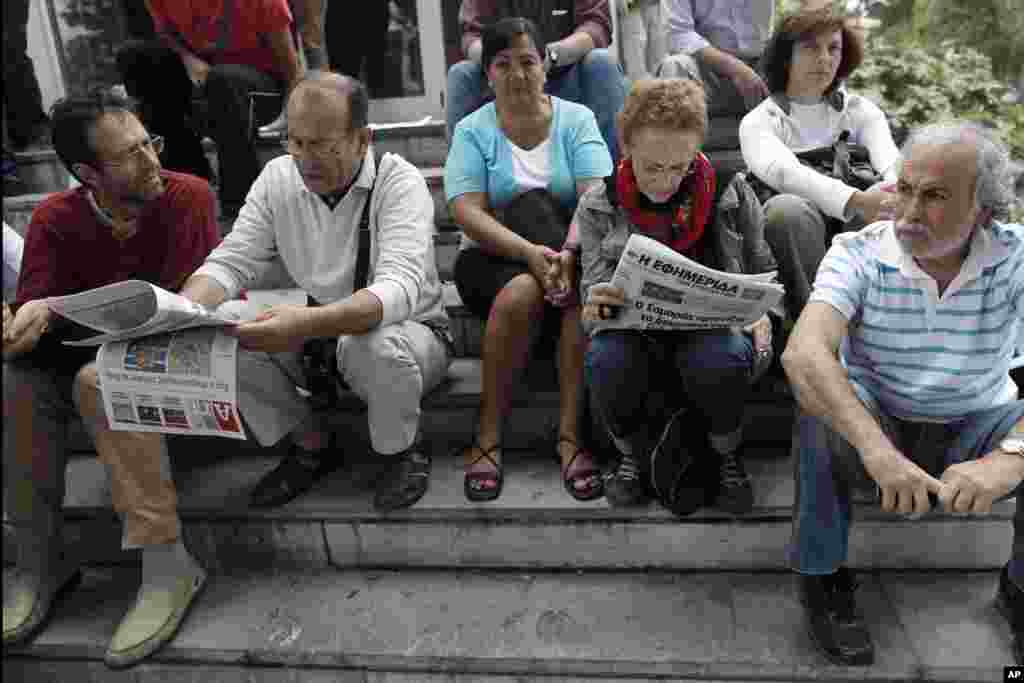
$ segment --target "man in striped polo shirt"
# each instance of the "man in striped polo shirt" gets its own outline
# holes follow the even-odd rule
[[[793,534],[788,560],[799,576],[799,590],[812,640],[833,660],[843,664],[871,664],[874,655],[870,637],[854,601],[855,582],[845,566],[849,531],[851,491],[866,486],[880,498],[881,509],[917,518],[937,505],[950,512],[986,514],[996,501],[1014,493],[1024,478],[1024,402],[1008,372],[1024,318],[1024,226],[998,223],[1012,198],[1013,187],[1006,149],[973,123],[958,122],[928,126],[914,133],[904,147],[902,167],[892,205],[894,219],[837,237],[818,270],[814,291],[795,328],[782,361],[799,403],[793,448],[798,460]],[[1021,661],[1024,618],[1024,505],[1019,505],[1014,520],[1015,534],[1011,559],[1000,575],[998,597],[1014,633],[1014,655]]]

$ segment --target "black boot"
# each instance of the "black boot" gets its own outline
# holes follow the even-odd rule
[[[1024,592],[1013,581],[1008,575],[1008,565],[1001,571],[996,599],[997,607],[1010,624],[1013,637],[1012,648],[1016,664],[1024,664]]]
[[[753,509],[754,497],[751,481],[743,466],[741,448],[731,453],[719,454],[719,488],[715,504],[719,508],[736,515],[748,513]]]
[[[649,474],[644,466],[645,458],[639,457],[635,454],[621,454],[617,465],[614,470],[606,475],[604,486],[605,497],[610,505],[614,507],[621,507],[646,503],[649,499],[650,494],[648,484]]]
[[[874,650],[870,635],[855,602],[854,591],[858,586],[848,569],[841,567],[832,575],[799,575],[799,596],[805,610],[805,618],[810,636],[819,649],[833,662],[842,665],[871,665],[874,661]]]

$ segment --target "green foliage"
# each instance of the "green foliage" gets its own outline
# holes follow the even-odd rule
[[[902,139],[908,129],[927,123],[954,118],[965,118],[986,123],[996,128],[1016,160],[1024,161],[1024,105],[1004,103],[1007,87],[993,76],[990,58],[974,49],[946,42],[929,49],[911,45],[899,45],[887,37],[873,36],[865,56],[865,61],[849,79],[849,88],[868,97],[886,111],[898,142]],[[1024,218],[1024,206],[1019,202],[1013,214],[1018,221]]]

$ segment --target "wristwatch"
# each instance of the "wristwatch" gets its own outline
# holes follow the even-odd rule
[[[546,49],[546,55],[549,62],[551,69],[557,67],[559,57],[558,50],[554,47],[550,45]]]
[[[998,444],[997,448],[1004,452],[1022,457],[1024,457],[1024,433],[1018,432],[1012,432]]]

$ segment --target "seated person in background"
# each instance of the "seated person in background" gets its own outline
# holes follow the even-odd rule
[[[382,466],[374,503],[379,510],[412,505],[427,489],[431,462],[419,430],[421,397],[444,380],[451,357],[447,317],[443,307],[433,244],[433,203],[422,175],[415,167],[392,153],[374,161],[367,124],[368,97],[364,84],[347,76],[312,71],[292,92],[287,107],[288,136],[284,143],[289,154],[270,161],[259,175],[231,232],[182,288],[182,295],[212,308],[236,296],[243,287],[253,289],[280,264],[318,306],[277,305],[235,329],[247,361],[258,368],[238,372],[240,393],[250,391],[264,400],[259,406],[240,404],[242,415],[262,445],[272,444],[290,432],[293,444],[289,454],[255,486],[250,503],[263,507],[280,505],[307,491],[315,481],[342,464],[342,454],[329,443],[327,431],[294,386],[302,381],[300,351],[307,340],[329,339],[328,364],[368,406],[370,441],[377,460]],[[251,316],[242,302],[231,302],[243,317]]]
[[[474,445],[465,449],[465,494],[471,501],[494,500],[502,488],[501,449],[502,423],[509,406],[514,383],[525,367],[532,343],[542,329],[558,339],[560,414],[557,449],[569,495],[584,500],[602,495],[601,479],[589,454],[581,448],[578,426],[584,340],[579,323],[579,305],[556,307],[545,303],[547,271],[568,231],[568,219],[582,193],[612,171],[611,160],[592,113],[585,107],[544,93],[545,74],[542,39],[533,23],[523,18],[505,18],[484,30],[480,57],[483,71],[495,90],[495,100],[465,118],[456,126],[445,168],[445,192],[453,217],[465,234],[455,265],[455,281],[463,302],[476,315],[486,320],[482,356],[483,368],[481,406]],[[564,216],[556,234],[520,234],[511,229],[503,213],[514,199],[537,189],[553,197]]]
[[[630,233],[639,232],[711,268],[726,269],[729,263],[744,263],[740,252],[721,259],[721,246],[735,244],[724,239],[714,213],[715,175],[708,159],[699,152],[707,127],[705,96],[698,82],[688,79],[647,79],[635,83],[618,118],[624,155],[613,177],[586,194],[579,203],[573,223],[578,230],[582,264],[581,295],[585,303],[582,318],[587,327],[616,314],[616,309],[629,304],[622,289],[609,284]],[[612,505],[626,505],[645,501],[650,461],[657,457],[661,442],[653,443],[648,434],[647,396],[653,387],[669,389],[673,403],[683,404],[689,396],[710,427],[708,456],[719,458],[719,490],[716,505],[735,514],[749,511],[753,503],[753,489],[742,463],[742,419],[750,383],[771,361],[771,324],[766,315],[745,330],[667,331],[607,330],[591,337],[585,363],[587,387],[593,392],[596,409],[619,453],[619,464],[606,483],[606,496]],[[665,440],[672,429],[686,430],[678,404],[660,439]],[[759,207],[755,199],[751,211],[755,222],[760,222]],[[767,255],[767,248],[747,245],[748,250]],[[766,260],[755,272],[770,271],[772,264]]]
[[[709,117],[724,116],[742,116],[758,105],[769,93],[767,86],[757,70],[771,27],[774,3],[768,0],[661,0],[668,53],[658,68],[657,76],[690,78],[702,83],[707,97]]]
[[[519,0],[462,0],[459,13],[463,50],[467,59],[452,66],[447,76],[447,132],[450,140],[459,121],[496,95],[493,79],[482,62],[482,32],[485,23],[508,17],[521,17],[531,20],[540,30],[541,39],[536,46],[542,57],[546,80],[544,92],[566,100],[586,105],[594,114],[602,135],[614,161],[619,156],[613,118],[621,108],[625,93],[624,75],[616,60],[607,49],[611,41],[612,23],[608,0],[548,0],[538,3]]]
[[[904,147],[893,221],[884,221],[836,238],[819,269],[811,299],[797,323],[781,360],[800,406],[793,442],[798,493],[788,562],[799,575],[799,590],[812,639],[830,658],[845,665],[873,662],[872,640],[854,601],[855,581],[846,566],[852,487],[879,490],[881,509],[917,518],[940,505],[946,512],[986,514],[995,502],[1018,491],[1024,475],[1024,401],[1007,373],[1024,315],[1024,226],[999,223],[1013,197],[1006,149],[980,127],[959,122],[928,126],[913,133]],[[1016,660],[1021,664],[1024,627],[1024,506],[1017,502],[1012,555],[999,580],[998,599],[1012,626]]]
[[[324,25],[328,0],[289,0],[300,36],[307,69],[314,70],[322,70],[328,68],[328,58],[324,35]]]
[[[860,38],[846,19],[827,8],[796,12],[783,18],[765,51],[764,68],[772,95],[742,119],[739,131],[743,159],[752,173],[776,193],[764,205],[766,237],[778,261],[781,282],[786,286],[790,316],[797,318],[808,299],[816,270],[824,254],[831,231],[826,229],[830,220],[843,230],[875,221],[888,193],[876,186],[864,192],[802,164],[795,154],[811,149],[835,145],[842,133],[849,133],[848,143],[866,146],[873,170],[887,182],[894,180],[899,155],[883,112],[865,97],[846,92],[841,83],[859,66],[864,51]]]
[[[158,36],[159,42],[130,42],[117,53],[117,64],[128,94],[140,100],[145,124],[168,140],[167,168],[211,178],[211,172],[201,145],[200,136],[190,122],[194,93],[200,92],[207,98],[211,137],[216,144],[219,163],[221,216],[234,217],[261,168],[251,138],[256,126],[266,121],[254,121],[250,92],[288,93],[302,73],[292,33],[292,17],[287,0],[215,0],[200,3],[165,0],[145,0]]]
[[[58,593],[79,577],[78,567],[60,552],[61,506],[65,496],[66,423],[80,414],[94,442],[99,459],[109,468],[113,504],[124,523],[123,546],[142,549],[142,584],[135,603],[116,630],[105,658],[111,666],[126,666],[144,658],[171,640],[194,597],[204,585],[206,574],[182,545],[175,493],[165,441],[161,434],[110,430],[103,411],[95,363],[96,347],[67,347],[59,343],[75,332],[71,323],[51,313],[43,298],[70,294],[134,277],[176,291],[216,244],[215,200],[209,185],[199,178],[162,170],[158,156],[162,141],[149,135],[124,99],[103,92],[61,100],[52,109],[54,148],[62,163],[83,185],[47,197],[34,212],[27,231],[13,319],[3,325],[3,461],[5,510],[15,531],[17,573],[4,573],[3,647],[26,641],[43,625]]]
[[[17,281],[20,270],[23,253],[23,238],[4,221],[3,226],[3,274],[2,278],[3,294],[3,299],[5,303],[13,301],[16,293]]]

